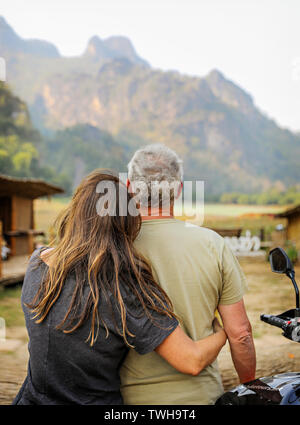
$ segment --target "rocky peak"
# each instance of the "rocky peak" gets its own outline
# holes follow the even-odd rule
[[[237,85],[231,81],[225,78],[223,74],[219,71],[217,69],[213,69],[205,78],[211,89],[214,95],[218,98],[223,102],[245,113],[249,113],[254,111],[253,99],[250,95]]]
[[[148,65],[147,62],[138,56],[131,42],[127,37],[121,36],[113,36],[103,40],[95,34],[89,41],[86,49],[84,55],[87,56],[91,56],[95,59],[119,59],[124,58],[128,60],[133,63],[137,63],[141,64]]]
[[[44,41],[35,39],[31,39],[27,40],[20,37],[6,21],[1,15],[0,18],[0,53],[4,52],[6,57],[15,53],[25,53],[34,55],[42,57],[56,57],[60,56],[58,51],[56,47],[51,43]]]

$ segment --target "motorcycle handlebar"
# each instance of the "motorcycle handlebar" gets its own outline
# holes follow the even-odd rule
[[[260,317],[262,321],[263,321],[269,324],[277,327],[283,329],[285,329],[287,325],[286,321],[273,315],[262,314]]]

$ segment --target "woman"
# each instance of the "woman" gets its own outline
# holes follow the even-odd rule
[[[173,366],[184,373],[197,374],[215,359],[227,339],[224,330],[216,324],[216,333],[196,343],[186,336],[179,326],[168,297],[153,279],[150,265],[136,252],[133,243],[139,232],[141,224],[140,215],[123,213],[134,200],[126,188],[111,171],[96,170],[84,179],[77,189],[70,204],[58,221],[58,236],[52,248],[42,248],[35,251],[31,257],[22,288],[22,302],[29,338],[29,360],[27,377],[13,404],[123,404],[120,391],[119,368],[130,347],[142,354],[155,350]]]

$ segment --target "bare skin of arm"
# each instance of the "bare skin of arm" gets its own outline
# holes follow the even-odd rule
[[[243,300],[230,305],[219,305],[218,310],[222,319],[223,325],[229,341],[232,359],[241,383],[248,382],[255,379],[256,361],[256,356],[252,333],[251,325],[247,316]]]
[[[183,373],[197,376],[201,371],[215,360],[221,349],[225,344],[227,339],[226,334],[221,326],[214,321],[214,325],[215,333],[207,337],[197,341],[194,341],[186,335],[179,325],[155,350],[162,357],[177,370]]]

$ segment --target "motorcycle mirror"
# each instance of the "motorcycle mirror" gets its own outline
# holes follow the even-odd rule
[[[288,275],[292,272],[294,271],[293,265],[288,256],[282,248],[278,247],[270,251],[269,257],[272,271],[277,273],[288,274]]]
[[[292,262],[291,261],[285,251],[282,248],[278,247],[270,251],[269,257],[272,271],[277,273],[286,274],[291,280],[293,284],[295,290],[296,300],[296,304],[295,317],[300,317],[299,296],[299,290],[297,284],[295,280],[295,274]]]

